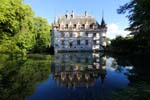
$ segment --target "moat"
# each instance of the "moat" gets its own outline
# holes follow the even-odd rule
[[[129,59],[121,56],[115,56],[105,55],[102,53],[59,53],[52,56],[51,55],[31,54],[26,58],[18,57],[10,57],[7,55],[1,55],[1,59],[0,63],[1,67],[0,72],[0,94],[1,92],[0,99],[3,100],[105,100],[114,92],[127,87],[133,80],[136,75],[137,77],[136,71],[134,65],[138,66],[142,66],[143,64],[137,61],[136,63],[131,63]],[[146,70],[141,76],[146,76]]]

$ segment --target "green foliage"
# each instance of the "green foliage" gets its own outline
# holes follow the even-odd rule
[[[11,53],[9,52],[14,53],[21,53],[21,49],[17,46],[16,45],[15,41],[13,40],[5,40],[4,42],[3,40],[1,44],[3,45],[0,45],[0,49],[1,53]]]
[[[135,48],[133,37],[126,37],[124,38],[120,36],[116,37],[115,39],[111,40],[111,47],[112,51],[116,53],[120,53],[125,52],[123,53],[128,53],[132,52]]]
[[[21,3],[21,0],[1,0],[0,5],[0,32],[1,36],[0,34],[0,39],[3,39],[3,36],[12,36],[16,33],[18,32],[19,21],[18,16],[21,11],[20,12],[21,8],[21,5],[20,7]]]
[[[142,82],[134,84],[134,86],[131,86],[123,90],[118,91],[120,92],[114,93],[113,94],[113,95],[109,97],[109,99],[107,100],[150,100],[150,87],[149,83]]]
[[[118,13],[124,13],[128,11],[129,13],[128,17],[130,22],[130,25],[128,29],[131,31],[132,31],[133,34],[138,34],[138,33],[142,34],[146,32],[146,33],[149,32],[150,32],[150,14],[149,10],[150,8],[150,4],[149,0],[131,0],[130,2],[125,4],[126,5],[121,6],[119,10],[118,8]]]
[[[1,0],[0,5],[0,48],[0,52],[7,52],[14,53],[21,52],[24,54],[25,54],[32,51],[41,52],[45,51],[45,50],[48,46],[50,41],[49,40],[50,36],[49,35],[50,26],[48,24],[47,20],[44,19],[40,17],[36,17],[33,12],[30,6],[25,4],[23,4],[22,0]]]
[[[127,51],[137,54],[150,54],[150,13],[149,8],[150,10],[150,4],[149,0],[131,0],[130,2],[125,4],[126,5],[121,6],[119,10],[118,8],[118,13],[120,14],[128,12],[128,16],[127,16],[130,22],[130,26],[126,29],[132,32],[130,33],[134,35],[134,36],[132,40],[129,40],[125,41],[126,38],[125,38],[122,40],[118,40],[114,41],[113,39],[114,43],[111,45],[116,47],[114,47],[115,49],[118,45],[118,48],[122,50],[122,52],[126,52],[127,49],[130,49]],[[126,43],[128,46],[123,47]],[[122,45],[122,42],[126,42],[124,43]],[[118,39],[117,37],[116,39]],[[116,50],[118,50],[117,48]],[[114,44],[115,43],[117,44]]]
[[[35,31],[34,29],[35,39],[35,44],[33,50],[33,52],[44,52],[46,49],[50,44],[50,33],[49,35],[50,28],[48,24],[47,20],[40,17],[35,17],[34,19],[34,23]]]
[[[51,56],[49,55],[29,55],[29,57],[28,58],[24,60],[24,58],[20,57],[12,58],[10,55],[0,54],[1,58],[0,59],[0,96],[0,100],[24,100],[33,93],[35,88],[38,83],[48,78],[49,75],[51,70],[50,68],[51,64]]]
[[[115,59],[119,67],[132,66],[134,67],[130,69],[128,69],[126,70],[128,71],[123,74],[128,78],[129,82],[128,87],[120,90],[117,90],[111,94],[108,98],[110,98],[107,100],[150,100],[150,80],[149,82],[150,78],[150,72],[149,74],[150,67],[149,56],[142,55],[138,56],[140,55],[132,55],[132,56],[128,54],[128,55],[121,56],[119,55],[113,55],[113,56]]]

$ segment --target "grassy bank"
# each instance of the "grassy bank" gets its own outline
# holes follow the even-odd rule
[[[115,92],[107,99],[110,100],[150,100],[150,82],[138,82],[140,83],[133,84],[127,88],[122,90],[120,90],[116,92]]]

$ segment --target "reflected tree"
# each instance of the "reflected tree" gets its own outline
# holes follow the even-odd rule
[[[24,60],[21,58],[10,60],[6,60],[9,59],[9,56],[3,55],[6,58],[4,59],[3,57],[0,63],[0,95],[0,100],[23,100],[32,94],[37,84],[42,81],[48,78],[48,76],[50,73],[51,60],[51,56],[49,55],[29,55],[29,58],[26,60]],[[39,57],[40,59],[37,58]]]

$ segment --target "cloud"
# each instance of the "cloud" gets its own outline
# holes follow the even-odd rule
[[[115,38],[117,36],[123,36],[123,37],[127,36],[130,32],[129,31],[125,31],[125,30],[120,28],[119,25],[113,23],[108,25],[107,37],[111,39]]]

